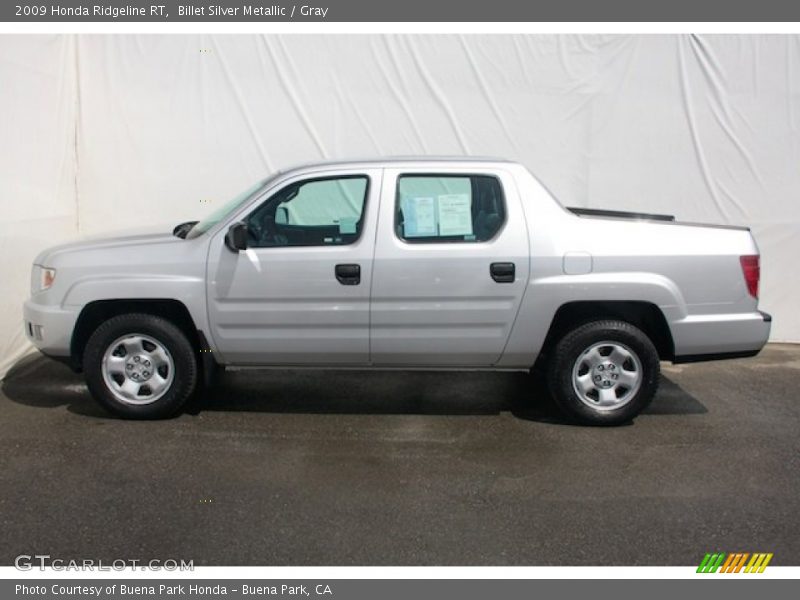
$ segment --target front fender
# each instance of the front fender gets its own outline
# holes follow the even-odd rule
[[[65,293],[62,303],[64,307],[80,309],[91,302],[106,300],[138,300],[161,299],[177,300],[185,305],[198,329],[205,331],[209,331],[205,303],[205,280],[201,277],[152,275],[116,276],[88,276],[74,281]]]

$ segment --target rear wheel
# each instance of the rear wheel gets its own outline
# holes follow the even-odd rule
[[[198,376],[197,360],[194,349],[183,331],[166,319],[152,315],[135,313],[117,316],[105,322],[91,335],[86,346],[83,363],[88,387],[94,398],[113,413],[126,418],[145,419],[163,418],[175,415],[184,405],[194,391]]]
[[[584,324],[567,333],[557,342],[548,367],[548,385],[558,406],[568,417],[580,423],[598,425],[615,425],[629,421],[640,413],[651,401],[657,389],[660,370],[658,353],[650,340],[641,330],[627,322],[615,320],[603,320]]]

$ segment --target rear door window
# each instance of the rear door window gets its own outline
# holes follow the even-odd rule
[[[395,228],[399,239],[412,243],[465,242],[482,242],[492,239],[505,223],[505,206],[502,186],[496,177],[484,175],[416,175],[401,175],[398,179],[395,213]]]

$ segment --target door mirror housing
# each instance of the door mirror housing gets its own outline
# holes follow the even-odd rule
[[[225,244],[232,252],[239,252],[247,249],[248,245],[247,236],[248,230],[247,225],[243,222],[239,221],[231,225],[228,230],[225,237]]]

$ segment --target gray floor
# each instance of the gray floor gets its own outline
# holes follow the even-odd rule
[[[91,400],[80,377],[43,358],[26,359],[2,382],[0,405],[0,564],[10,564],[16,555],[40,553],[62,558],[194,559],[196,565],[377,564],[569,564],[696,564],[707,550],[774,552],[773,565],[800,564],[800,398],[800,346],[770,345],[758,358],[677,367],[665,365],[662,387],[651,409],[632,425],[611,429],[565,426],[525,375],[481,373],[379,373],[274,371],[229,373],[217,394],[174,421],[140,423],[109,419]]]

